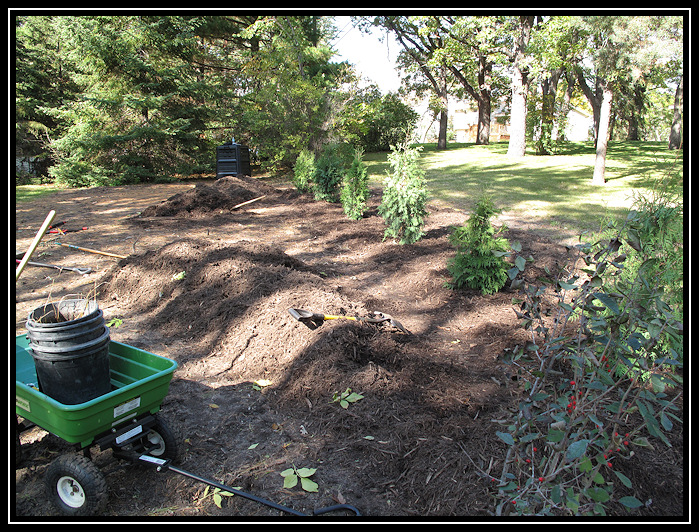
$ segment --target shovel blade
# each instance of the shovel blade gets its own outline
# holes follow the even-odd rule
[[[318,328],[324,321],[324,314],[315,313],[303,309],[289,308],[288,310],[292,317],[312,329]]]

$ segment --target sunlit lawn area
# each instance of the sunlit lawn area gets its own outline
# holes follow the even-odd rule
[[[591,184],[595,155],[593,143],[568,143],[554,156],[527,155],[522,159],[514,160],[507,157],[507,142],[482,146],[467,144],[451,144],[447,150],[437,150],[434,144],[423,145],[421,162],[425,170],[431,201],[470,212],[476,199],[485,191],[492,196],[494,203],[510,216],[535,218],[539,221],[552,227],[565,226],[581,231],[599,229],[601,220],[610,216],[623,216],[633,202],[634,195],[648,190],[664,174],[682,172],[682,151],[669,151],[664,142],[611,142],[608,152],[605,187],[595,187]],[[373,182],[377,184],[389,169],[385,153],[371,153],[364,156]]]
[[[491,195],[495,204],[508,216],[536,222],[552,229],[564,227],[577,232],[597,230],[604,219],[624,216],[633,202],[634,195],[646,193],[662,176],[683,174],[683,151],[667,150],[666,142],[611,142],[608,150],[605,187],[596,187],[591,184],[595,155],[592,143],[569,143],[562,147],[557,155],[547,156],[527,155],[518,161],[507,157],[507,141],[484,146],[469,144],[450,144],[447,150],[437,150],[435,144],[424,144],[421,160],[430,194],[430,201],[438,205],[447,205],[464,211],[466,220],[478,198],[484,191]],[[379,185],[389,168],[386,152],[364,154],[372,185]],[[25,185],[14,189],[16,202],[32,198],[62,188],[52,185]]]

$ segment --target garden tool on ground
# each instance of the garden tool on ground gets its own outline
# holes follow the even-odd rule
[[[411,334],[402,324],[391,316],[385,313],[373,311],[373,317],[362,317],[335,315],[328,315],[321,313],[317,313],[303,309],[289,308],[288,311],[294,318],[308,326],[310,328],[314,329],[320,326],[324,321],[336,319],[347,319],[357,321],[362,321],[368,323],[377,323],[388,322],[395,327],[407,334]]]
[[[81,247],[75,245],[57,242],[57,245],[92,253],[123,259],[127,257],[126,256],[110,253],[92,249]]]
[[[51,210],[36,235],[29,248],[20,262],[18,267],[16,269],[16,281],[17,281],[26,264],[37,247],[54,218],[56,213],[54,210]]]
[[[51,268],[57,269],[60,271],[66,270],[73,271],[82,275],[84,275],[93,272],[92,268],[88,267],[74,267],[60,266],[29,261],[25,264],[33,266]],[[18,263],[22,262],[18,259],[16,259],[17,264]]]

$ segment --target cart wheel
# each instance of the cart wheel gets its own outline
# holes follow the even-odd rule
[[[108,496],[106,482],[102,473],[97,466],[84,456],[75,454],[59,456],[47,469],[45,480],[50,498],[64,514],[76,516],[81,515],[95,515],[103,512],[106,506]]]
[[[156,457],[170,460],[176,463],[181,457],[181,447],[180,443],[182,439],[178,426],[164,420],[161,415],[155,415],[155,424],[145,436],[149,445],[153,446],[148,452],[149,455]]]

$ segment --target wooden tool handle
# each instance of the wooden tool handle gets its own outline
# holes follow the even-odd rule
[[[28,261],[49,227],[56,213],[53,209],[52,211],[50,211],[45,220],[39,231],[36,235],[34,239],[29,248],[22,259],[19,265],[16,269],[16,282]]]

